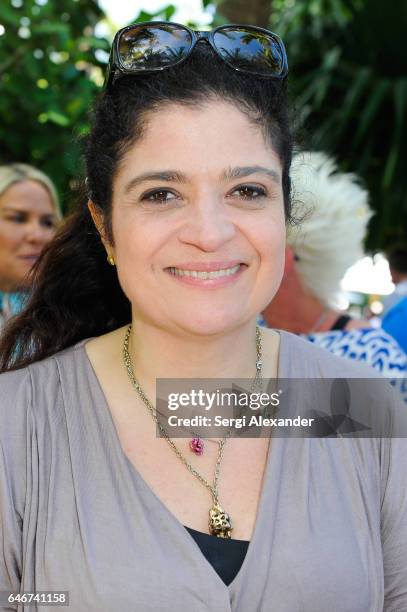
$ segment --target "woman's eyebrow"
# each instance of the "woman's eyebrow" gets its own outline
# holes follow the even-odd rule
[[[24,210],[21,210],[21,209],[10,206],[3,206],[0,210],[0,211],[5,212],[12,212],[25,213],[28,211]]]
[[[174,170],[162,170],[164,171],[150,172],[146,172],[131,179],[124,189],[126,194],[139,185],[144,182],[149,181],[153,181],[178,182],[185,183],[187,179],[186,175]]]
[[[135,177],[128,182],[125,188],[125,194],[128,194],[130,191],[144,182],[155,181],[187,183],[188,179],[186,175],[175,170],[162,170],[164,171],[146,172]],[[279,186],[281,181],[279,172],[269,168],[257,165],[251,166],[242,166],[230,167],[223,172],[222,177],[225,180],[229,180],[235,178],[240,178],[255,174],[265,174],[273,179]]]
[[[3,212],[19,213],[20,214],[30,215],[32,211],[31,210],[23,209],[18,208],[9,206],[5,206],[0,209],[0,213]],[[50,213],[45,213],[40,215],[41,218],[53,218],[56,216],[54,212]]]
[[[238,166],[229,168],[224,172],[223,177],[226,181],[235,178],[240,178],[248,176],[254,174],[265,174],[270,177],[280,186],[281,180],[280,174],[276,171],[272,169],[265,167],[257,165],[251,166]]]

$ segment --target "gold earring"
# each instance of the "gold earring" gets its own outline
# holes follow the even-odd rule
[[[112,255],[108,255],[107,257],[107,261],[111,266],[115,266],[115,261]]]

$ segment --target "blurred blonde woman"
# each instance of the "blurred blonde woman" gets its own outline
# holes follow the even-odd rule
[[[0,166],[0,326],[9,318],[20,310],[24,294],[30,285],[30,272],[46,244],[53,238],[56,227],[61,218],[61,211],[56,190],[52,182],[45,174],[33,167],[20,163]]]

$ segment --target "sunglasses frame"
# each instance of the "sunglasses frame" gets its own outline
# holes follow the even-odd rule
[[[211,46],[214,51],[228,66],[236,71],[257,76],[263,78],[284,79],[288,73],[288,67],[287,56],[284,44],[278,35],[266,29],[256,26],[240,24],[223,24],[210,31],[199,31],[193,30],[187,26],[175,22],[157,21],[150,21],[132,24],[121,29],[116,33],[113,41],[109,58],[108,68],[103,89],[108,89],[120,76],[124,76],[130,74],[145,74],[157,72],[179,65],[183,62],[190,56],[198,42],[202,40],[206,41]],[[123,66],[121,61],[119,47],[121,36],[127,32],[139,27],[147,26],[151,27],[172,25],[185,30],[191,35],[191,45],[183,58],[168,66],[155,67],[150,69],[129,69]],[[282,70],[280,74],[272,74],[268,75],[263,73],[242,69],[232,65],[229,61],[222,56],[221,52],[217,49],[214,39],[215,34],[224,29],[247,29],[248,32],[261,33],[267,35],[275,41],[278,45],[281,53],[282,61]]]

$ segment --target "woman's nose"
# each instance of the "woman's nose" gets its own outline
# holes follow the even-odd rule
[[[28,223],[26,227],[26,238],[30,243],[44,245],[49,241],[51,237],[50,233],[49,228],[42,226],[40,222],[33,220]]]
[[[221,202],[207,199],[203,199],[199,202],[195,202],[188,211],[189,217],[179,232],[179,239],[185,243],[194,245],[204,251],[210,252],[214,252],[221,249],[223,245],[233,239],[236,233],[236,227],[224,209],[224,204]]]

